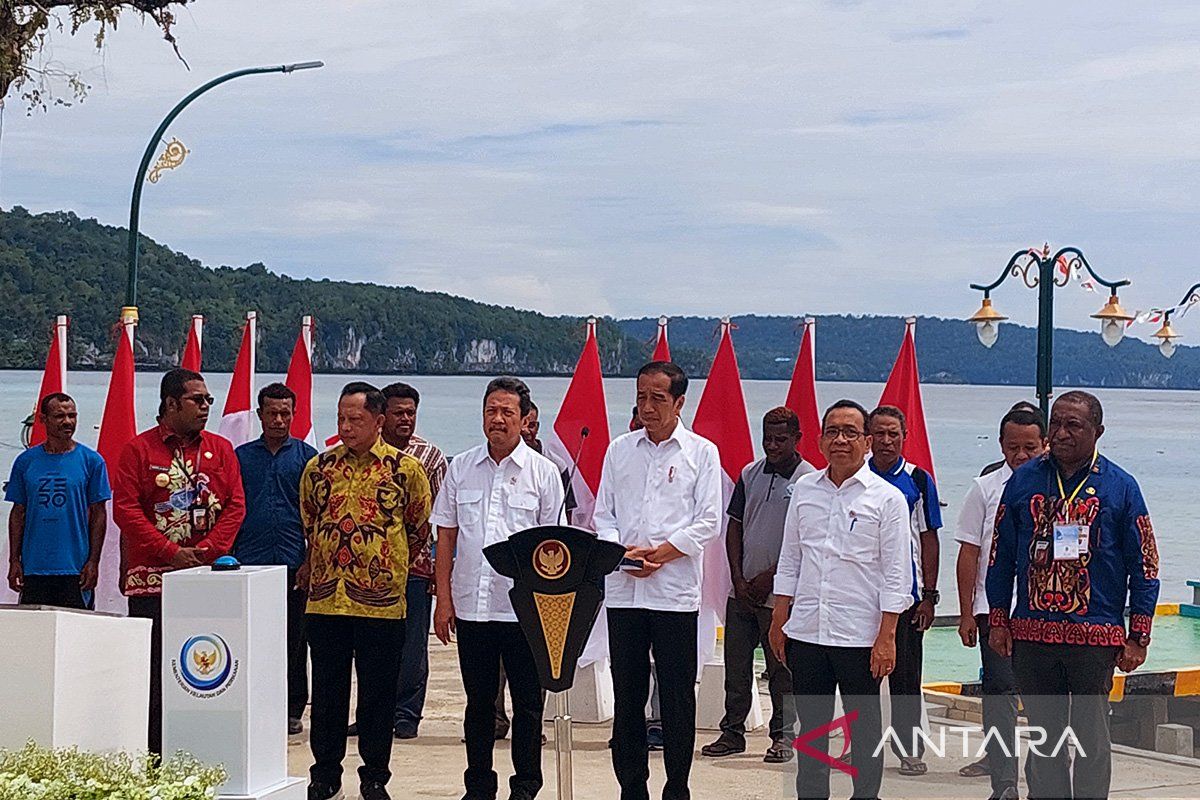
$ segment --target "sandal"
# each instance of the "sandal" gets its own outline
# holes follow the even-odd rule
[[[724,738],[719,738],[718,740],[701,748],[701,755],[706,757],[719,758],[740,754],[745,752],[745,745],[738,746],[729,740]]]
[[[902,757],[899,769],[899,774],[903,776],[922,776],[926,774],[928,770],[927,764],[919,758],[907,757]]]
[[[991,772],[990,768],[986,759],[982,759],[962,767],[958,770],[958,774],[962,777],[967,778],[977,778],[989,776]]]
[[[794,750],[787,742],[781,741],[775,741],[767,751],[763,759],[764,763],[774,764],[781,763],[786,763],[792,760],[795,754]]]

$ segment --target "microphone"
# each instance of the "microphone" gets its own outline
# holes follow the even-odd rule
[[[573,478],[578,468],[578,460],[581,454],[582,449],[590,432],[589,427],[583,426],[580,430],[580,441],[572,458],[570,469],[564,482],[564,497],[562,505],[560,509],[559,517],[563,519],[566,512],[567,499],[573,482]]]

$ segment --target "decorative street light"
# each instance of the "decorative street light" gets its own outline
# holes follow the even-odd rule
[[[1111,348],[1123,338],[1126,323],[1134,318],[1120,306],[1117,289],[1130,284],[1129,280],[1109,282],[1098,275],[1078,248],[1064,247],[1051,257],[1048,243],[1040,253],[1034,249],[1020,251],[1014,254],[998,278],[989,285],[971,284],[971,288],[983,292],[982,306],[968,321],[975,323],[980,342],[986,347],[992,347],[998,338],[1000,322],[1009,319],[993,308],[990,293],[1010,277],[1019,277],[1027,287],[1038,289],[1037,363],[1036,391],[1041,409],[1048,416],[1050,399],[1053,390],[1052,375],[1053,340],[1053,288],[1066,286],[1077,269],[1085,269],[1094,280],[1110,290],[1111,294],[1105,306],[1091,317],[1100,321],[1102,338]]]
[[[1169,358],[1175,353],[1176,347],[1175,341],[1179,336],[1170,325],[1171,314],[1191,303],[1200,303],[1200,282],[1189,289],[1177,306],[1164,311],[1162,327],[1152,335],[1159,340],[1159,350],[1164,357]]]

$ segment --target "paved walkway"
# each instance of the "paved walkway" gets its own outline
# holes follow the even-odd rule
[[[419,739],[395,742],[392,761],[393,777],[389,787],[395,800],[433,798],[460,799],[465,756],[460,737],[464,702],[454,649],[431,642],[431,678],[426,714]],[[795,762],[785,765],[765,765],[760,758],[769,741],[763,733],[751,734],[746,755],[717,760],[696,758],[691,779],[693,800],[782,800],[794,797]],[[1191,800],[1200,796],[1200,761],[1175,763],[1157,758],[1120,754],[1115,756],[1112,798],[1174,798]],[[987,779],[966,780],[957,776],[957,769],[969,761],[961,756],[930,760],[930,772],[921,779],[898,776],[895,761],[890,755],[881,793],[883,798],[986,798],[990,792]],[[609,725],[574,725],[575,797],[579,800],[614,800],[619,796],[607,745]],[[290,740],[289,757],[291,775],[306,776],[311,760],[306,733]],[[546,785],[539,797],[550,800],[556,796],[552,724],[544,728],[551,741],[543,752]],[[497,744],[496,760],[501,786],[500,800],[504,800],[511,766],[508,741]],[[344,784],[348,798],[356,798],[358,757],[351,738]],[[661,753],[651,754],[651,797],[660,797],[663,776]],[[833,782],[833,797],[849,797],[850,779],[836,773]],[[698,733],[698,747],[716,736],[703,730]],[[961,739],[949,735],[950,749]]]

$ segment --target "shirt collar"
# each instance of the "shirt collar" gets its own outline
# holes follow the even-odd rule
[[[907,463],[902,455],[893,466],[888,470],[882,471],[876,467],[873,458],[868,457],[867,464],[872,472],[880,476],[893,477],[898,476],[904,469]]]
[[[345,459],[355,460],[361,458],[362,460],[373,459],[382,461],[385,457],[397,451],[385,442],[380,435],[370,449],[363,456],[359,457],[343,442],[339,443],[338,447],[342,448],[343,452],[342,457]]]
[[[1094,474],[1099,475],[1104,473],[1107,460],[1102,454],[1097,453],[1094,464],[1092,466],[1089,474]],[[1055,471],[1059,471],[1059,464],[1048,451],[1041,457],[1043,464],[1047,465],[1050,470]],[[1063,475],[1064,480],[1073,477],[1073,475]],[[1083,474],[1087,468],[1080,470],[1077,474]]]
[[[875,476],[870,464],[869,457],[859,470],[842,483],[842,487],[837,487],[828,476],[829,466],[822,470],[820,479],[835,489],[845,487],[847,483],[854,481],[864,485]]]
[[[296,441],[295,437],[289,436],[281,446],[278,452],[280,452],[293,446],[294,442]],[[266,442],[264,434],[252,441],[269,452],[269,448]]]
[[[204,435],[204,431],[197,433],[195,437],[191,439],[187,439],[179,435],[164,425],[160,422],[158,426],[158,430],[164,444],[171,445],[178,443],[185,445],[190,445],[200,441]]]
[[[652,447],[657,446],[663,446],[669,442],[674,441],[682,447],[683,441],[683,433],[687,430],[682,419],[679,419],[671,435],[665,440],[657,445],[650,440],[644,428],[639,431],[640,435],[637,443],[640,447],[643,442],[647,445]]]
[[[786,471],[777,469],[772,466],[770,462],[764,459],[763,474],[775,474],[780,475],[785,478],[790,478],[803,462],[803,458],[798,458],[791,470]]]
[[[525,443],[523,439],[519,439],[517,446],[511,453],[499,462],[502,466],[503,462],[510,459],[516,464],[518,468],[524,468],[532,451]],[[480,449],[479,457],[476,459],[475,464],[479,464],[491,460],[489,447],[485,444]]]

